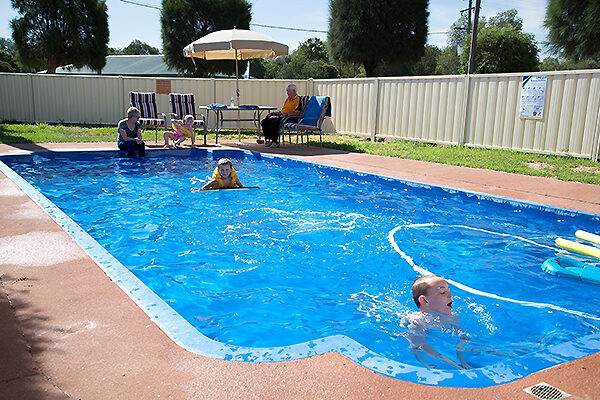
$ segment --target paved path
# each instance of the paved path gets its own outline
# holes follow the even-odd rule
[[[288,362],[259,364],[220,361],[192,354],[173,343],[95,264],[62,229],[5,176],[0,174],[0,320],[0,399],[303,399],[407,399],[416,398],[439,399],[535,399],[521,389],[544,380],[580,399],[596,399],[600,390],[600,380],[596,377],[600,367],[600,353],[546,370],[509,384],[481,389],[457,389],[423,386],[378,375],[334,353]],[[327,164],[532,201],[586,211],[600,213],[600,186],[590,185],[429,163],[311,148],[267,150]],[[114,144],[79,144],[29,145],[35,149],[49,149],[114,148]],[[23,150],[14,146],[0,145],[0,154],[16,153]],[[264,151],[264,147],[253,144],[245,148]]]

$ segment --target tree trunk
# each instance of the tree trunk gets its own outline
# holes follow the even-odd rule
[[[377,65],[378,67],[378,59],[374,57],[369,57],[368,59],[364,61],[363,65],[365,69],[365,73],[366,77],[370,77],[375,76]]]
[[[55,55],[50,55],[48,56],[47,65],[47,69],[46,73],[49,74],[54,74],[58,65],[57,59]]]

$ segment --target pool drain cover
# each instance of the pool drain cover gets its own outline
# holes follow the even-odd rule
[[[544,382],[542,382],[522,390],[540,399],[547,400],[559,400],[571,397],[568,393],[562,391]]]

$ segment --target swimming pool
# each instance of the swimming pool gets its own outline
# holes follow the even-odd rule
[[[249,152],[218,150],[158,151],[144,161],[118,159],[113,152],[77,153],[39,153],[32,156],[1,158],[69,216],[29,189],[30,195],[42,204],[174,340],[194,352],[225,359],[276,362],[334,350],[382,374],[421,383],[470,387],[508,382],[531,373],[599,350],[598,287],[558,279],[541,271],[541,262],[557,252],[552,243],[556,235],[571,236],[577,228],[597,232],[599,216],[344,170]],[[416,309],[410,295],[410,284],[421,267],[453,280],[454,306],[461,326],[430,336],[430,341],[441,353],[455,359],[455,337],[469,336],[471,351],[464,354],[474,370],[454,370],[434,359],[428,361],[434,368],[423,368],[409,351],[400,318]],[[261,186],[261,190],[198,192],[195,177],[205,178],[220,156],[231,156],[244,184]],[[586,303],[579,302],[581,288],[586,289]],[[9,171],[8,175],[27,188],[27,184]],[[69,223],[70,217],[92,237]],[[139,278],[153,291],[146,292]]]

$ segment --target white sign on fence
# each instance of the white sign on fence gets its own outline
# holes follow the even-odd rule
[[[519,116],[523,118],[532,118],[539,119],[543,118],[547,76],[523,76],[522,81],[521,89],[520,112]]]

